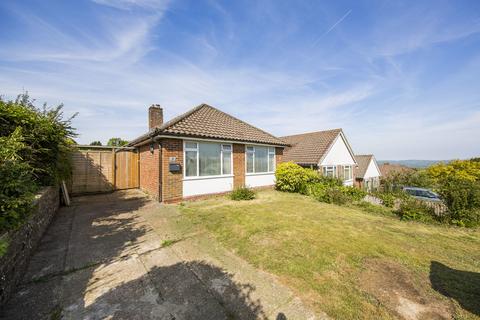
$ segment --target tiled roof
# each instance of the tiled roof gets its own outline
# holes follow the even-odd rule
[[[202,104],[187,112],[165,123],[161,126],[153,131],[134,140],[128,145],[134,145],[151,137],[159,135],[167,135],[187,137],[207,138],[237,141],[242,142],[259,143],[283,146],[288,145],[278,138],[270,134],[247,123],[206,104]]]
[[[289,136],[281,137],[279,138],[292,146],[284,149],[283,160],[286,161],[292,161],[299,164],[318,164],[323,156],[329,149],[331,145],[342,131],[341,129],[332,129],[334,130],[320,131]]]
[[[357,166],[355,169],[355,177],[364,179],[363,178],[373,157],[373,155],[355,155],[355,158],[357,162]]]
[[[382,175],[383,176],[387,176],[398,173],[406,173],[415,171],[415,169],[411,168],[401,165],[398,164],[382,163],[379,168]]]

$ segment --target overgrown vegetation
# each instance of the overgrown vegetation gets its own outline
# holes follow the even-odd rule
[[[278,165],[276,172],[276,189],[281,191],[290,192],[294,192],[308,195],[321,202],[332,203],[342,205],[353,202],[360,201],[365,197],[366,193],[365,191],[349,186],[343,186],[342,181],[336,178],[322,176],[315,170],[303,168],[296,164],[289,162]]]
[[[386,177],[382,177],[381,186],[381,190],[374,195],[382,200],[385,206],[389,207],[393,207],[395,202],[399,203],[398,213],[404,219],[427,221],[435,220],[440,222],[470,227],[475,226],[480,224],[480,162],[475,158],[470,160],[458,160],[452,161],[447,164],[441,163],[433,165],[423,170],[405,171],[394,173]],[[439,194],[444,204],[448,209],[445,214],[435,214],[431,206],[427,206],[422,202],[412,200],[401,191],[403,186],[416,187],[422,187],[431,189]]]
[[[234,189],[230,194],[230,198],[233,200],[237,201],[244,200],[251,200],[255,199],[256,194],[255,191],[249,188],[245,187],[241,187]]]
[[[39,186],[54,185],[70,176],[71,172],[71,152],[73,145],[74,130],[71,126],[71,118],[63,120],[62,105],[54,108],[49,108],[45,105],[41,108],[35,107],[32,100],[26,95],[21,95],[14,101],[5,101],[0,98],[0,233],[13,229],[23,222],[30,212],[34,193]]]

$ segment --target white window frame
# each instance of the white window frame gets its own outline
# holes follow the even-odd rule
[[[344,181],[351,181],[353,178],[353,171],[352,171],[353,169],[351,165],[347,165],[343,166],[343,171]],[[350,176],[348,179],[346,176],[346,168],[349,168]]]
[[[226,177],[233,177],[233,156],[234,158],[233,151],[233,144],[227,143],[208,141],[184,140],[183,143],[183,176],[184,180],[189,180],[204,179]],[[220,151],[220,174],[218,175],[200,176],[199,157],[199,143],[212,143],[217,144],[221,146]],[[195,151],[197,155],[196,160],[196,176],[186,176],[186,151]],[[230,163],[231,173],[229,174],[223,174],[223,163],[224,151],[224,146],[227,146],[231,147],[229,151],[231,155]],[[195,143],[197,148],[187,148],[187,143]]]
[[[275,172],[276,168],[276,151],[275,147],[260,145],[245,145],[245,174],[248,175],[254,175],[271,174]],[[255,172],[255,147],[262,147],[262,148],[266,147],[267,149],[267,170],[269,171],[263,172]],[[247,171],[248,167],[247,163],[248,159],[248,152],[249,154],[248,148],[253,148],[253,172],[249,172]],[[270,168],[269,157],[269,156],[273,154],[274,158],[273,164],[273,168]]]
[[[326,166],[322,166],[322,175],[324,176],[328,176],[327,173],[331,171],[332,173],[333,171],[333,175],[332,177],[336,178],[337,176],[337,169],[336,165],[328,165]]]

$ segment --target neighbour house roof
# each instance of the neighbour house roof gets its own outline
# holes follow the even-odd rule
[[[383,176],[388,176],[395,173],[410,172],[416,171],[415,170],[415,169],[401,165],[398,164],[382,163],[379,168],[382,175]]]
[[[355,169],[355,177],[363,179],[364,178],[368,168],[371,161],[375,161],[374,162],[377,167],[377,171],[378,169],[380,173],[380,170],[377,165],[374,157],[371,153],[370,155],[355,155],[355,158],[357,162],[357,166]]]
[[[150,138],[160,135],[218,139],[245,142],[268,144],[272,145],[287,146],[287,144],[278,138],[266,132],[213,107],[206,104],[202,104],[165,123],[159,127],[140,137],[130,142],[129,145],[136,145]]]
[[[331,130],[321,131],[294,135],[281,137],[279,138],[292,146],[285,149],[283,156],[283,161],[292,161],[299,164],[314,165],[318,165],[328,152],[336,140],[339,136],[343,137],[346,145],[353,158],[353,153],[343,133],[342,129],[335,129]]]

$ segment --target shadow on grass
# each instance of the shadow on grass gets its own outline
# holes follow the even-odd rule
[[[457,270],[449,267],[437,261],[431,261],[430,272],[430,281],[433,289],[447,297],[454,299],[466,310],[476,315],[480,315],[480,273]]]

